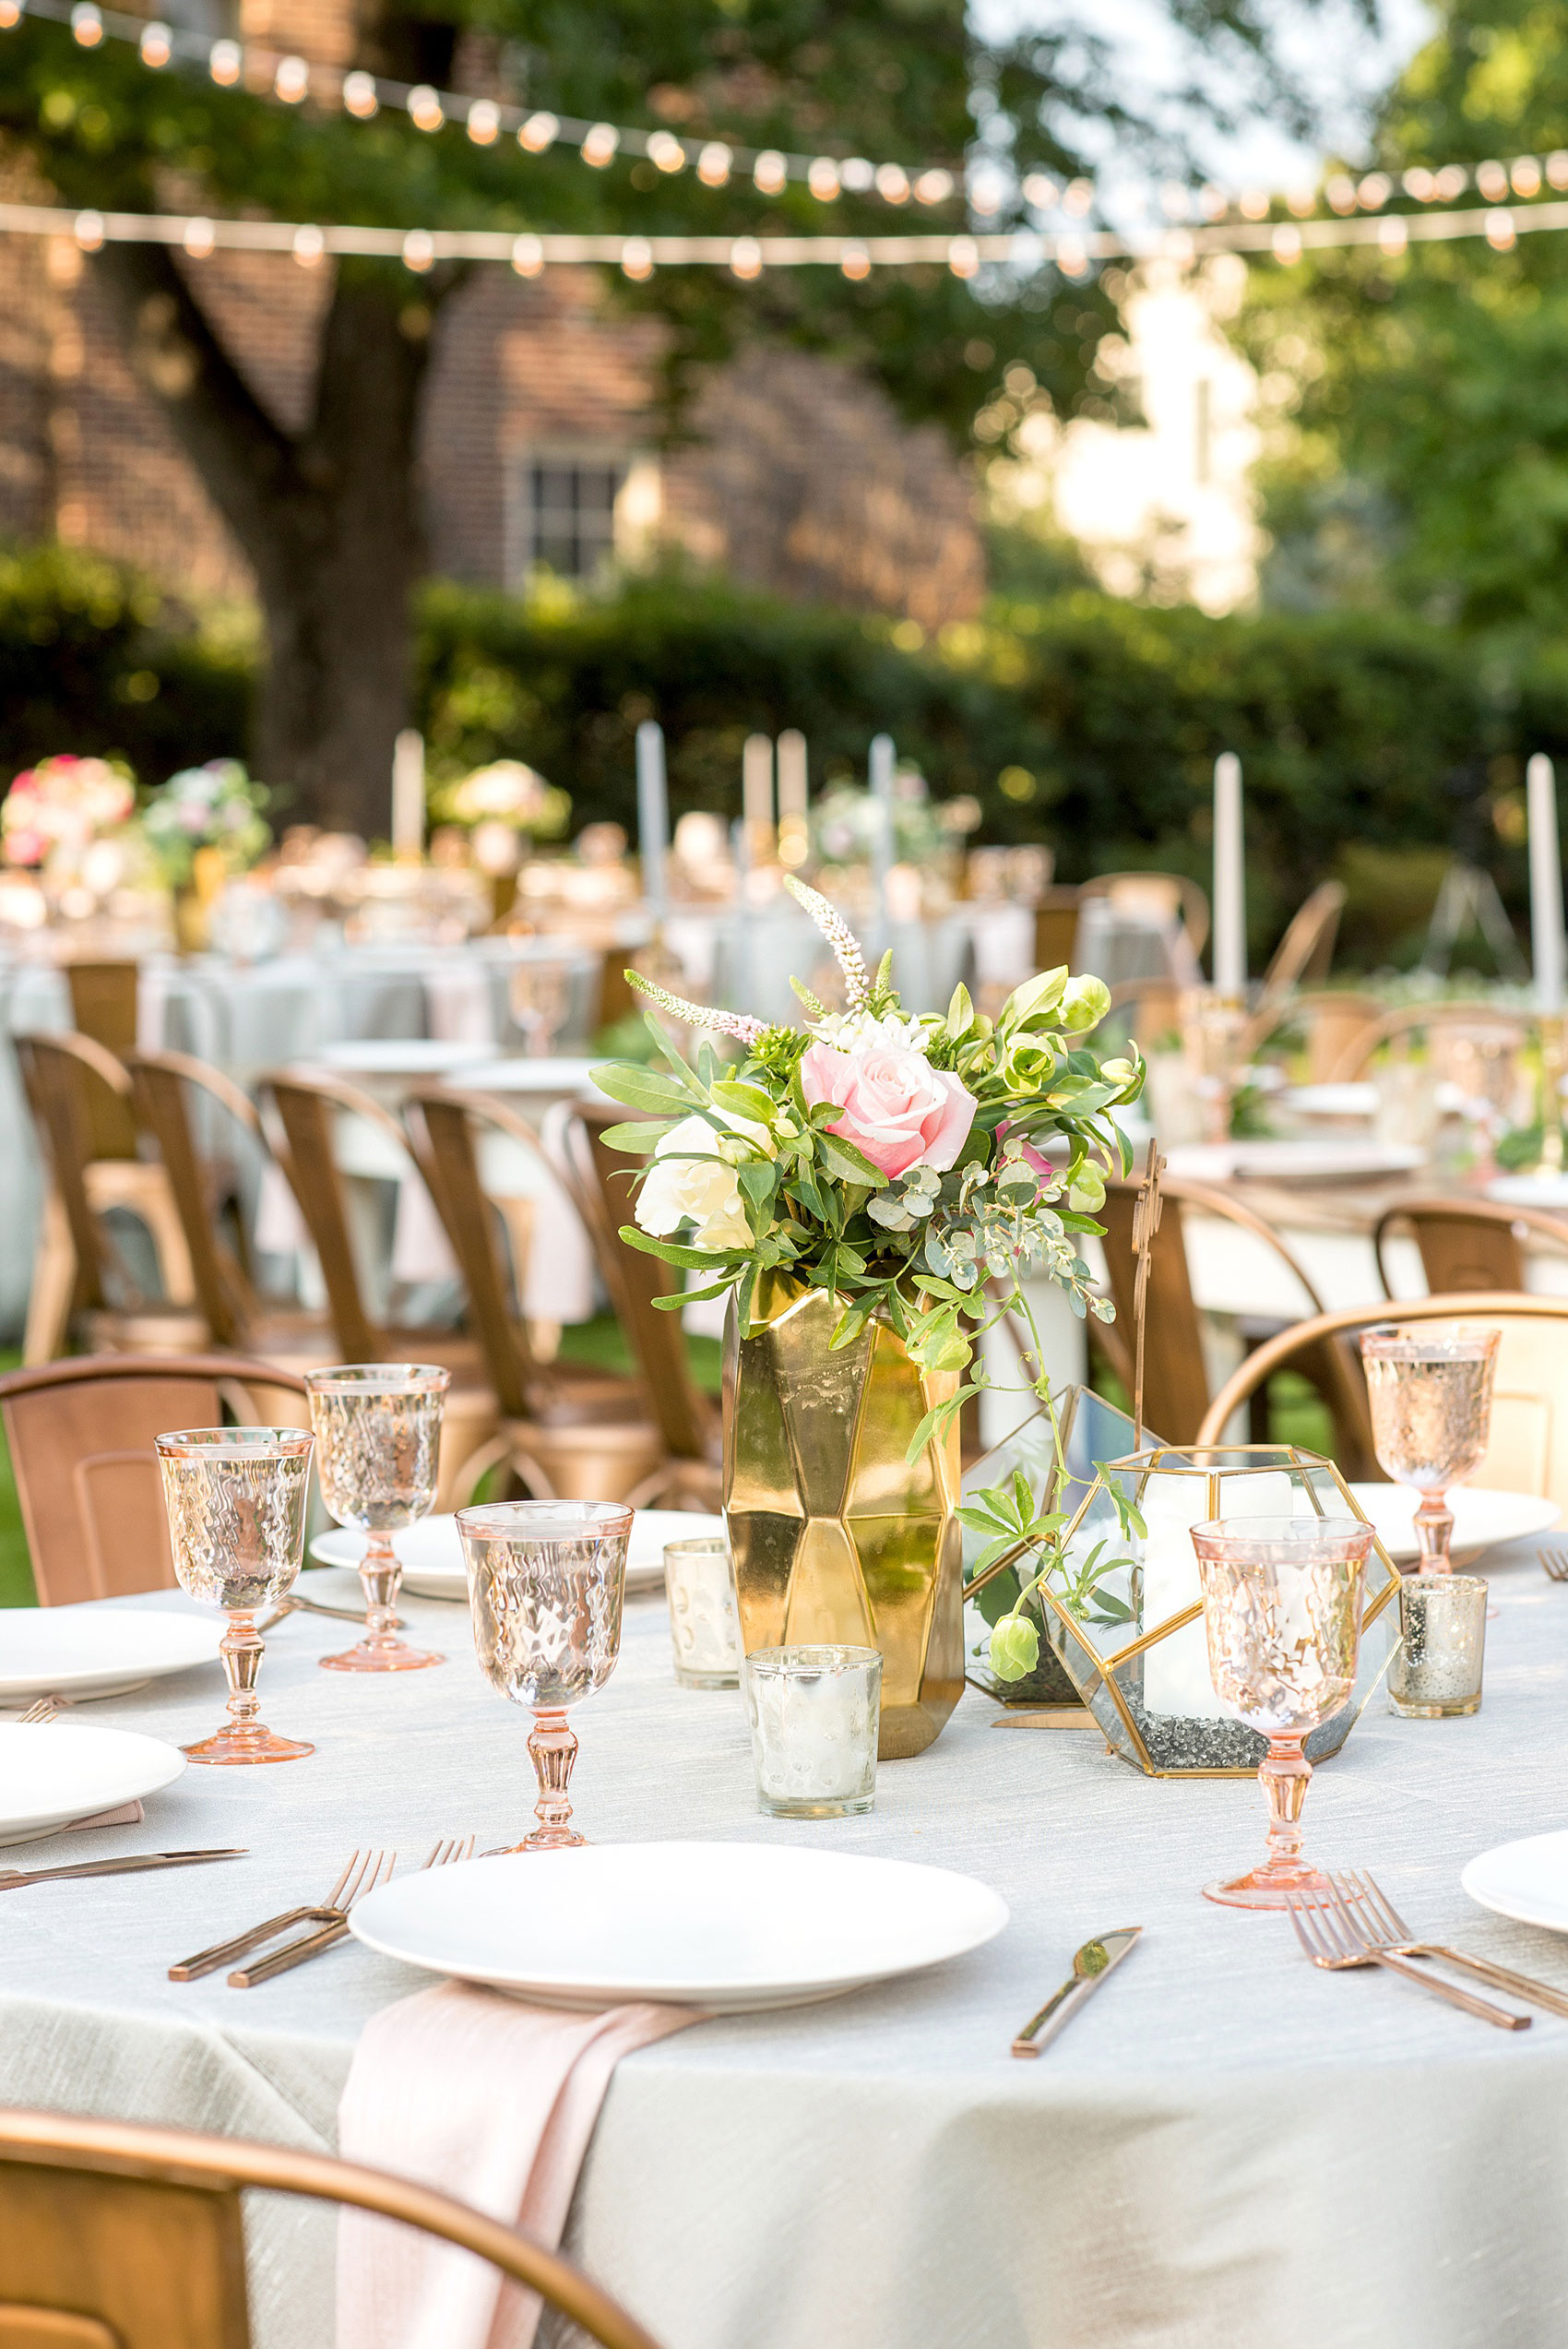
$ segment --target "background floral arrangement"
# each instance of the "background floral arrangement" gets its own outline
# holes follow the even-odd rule
[[[241,761],[222,757],[177,772],[150,794],[141,819],[143,831],[165,881],[177,889],[191,881],[196,851],[207,847],[220,850],[227,871],[240,874],[257,862],[270,845],[271,834],[263,814],[270,797],[265,786],[252,781]]]
[[[7,865],[35,869],[64,861],[76,865],[94,841],[127,824],[136,810],[135,782],[129,769],[119,760],[59,753],[16,775],[0,807],[0,843]]]
[[[570,819],[572,803],[569,793],[552,785],[523,761],[503,758],[477,769],[458,780],[436,784],[430,794],[430,812],[434,820],[472,829],[495,821],[539,837],[555,838],[564,833]]]
[[[1130,1150],[1109,1112],[1137,1098],[1145,1072],[1137,1057],[1099,1060],[1082,1040],[1110,1008],[1104,984],[1056,969],[1015,989],[994,1021],[978,1013],[961,984],[944,1014],[906,1015],[889,982],[890,957],[873,977],[847,924],[823,896],[791,878],[787,884],[829,940],[845,978],[848,1010],[833,1014],[796,982],[808,1025],[794,1030],[682,1001],[630,972],[629,982],[668,1016],[731,1039],[742,1057],[725,1064],[705,1040],[692,1067],[659,1029],[664,1069],[617,1062],[594,1072],[603,1091],[644,1115],[607,1132],[612,1147],[649,1153],[624,1241],[675,1266],[707,1274],[707,1285],[661,1300],[670,1308],[731,1291],[744,1329],[758,1275],[772,1269],[843,1299],[833,1344],[848,1345],[873,1316],[884,1315],[923,1369],[969,1374],[927,1417],[910,1446],[910,1459],[987,1380],[974,1349],[985,1328],[1015,1310],[1034,1329],[1021,1282],[1040,1274],[1066,1289],[1077,1312],[1111,1317],[1075,1246],[1104,1198],[1107,1173],[1129,1170]]]

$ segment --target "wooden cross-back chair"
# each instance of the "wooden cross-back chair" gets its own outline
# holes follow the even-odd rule
[[[1441,1293],[1526,1291],[1526,1243],[1533,1235],[1559,1256],[1568,1253],[1568,1220],[1538,1210],[1485,1201],[1458,1200],[1439,1195],[1404,1198],[1381,1215],[1372,1236],[1379,1274],[1385,1296],[1395,1299],[1384,1251],[1388,1234],[1404,1226],[1416,1239],[1430,1292]]]
[[[527,1119],[504,1099],[455,1088],[433,1087],[410,1094],[403,1106],[410,1141],[464,1278],[472,1326],[483,1349],[503,1422],[495,1436],[466,1461],[460,1486],[465,1497],[495,1468],[505,1465],[535,1498],[645,1499],[662,1484],[663,1445],[639,1387],[624,1377],[561,1361],[541,1362],[533,1351],[520,1302],[527,1267],[517,1259],[518,1230],[515,1219],[505,1222],[482,1181],[479,1151],[483,1128],[489,1127],[537,1162],[547,1193],[561,1197],[561,1181]],[[508,1268],[504,1230],[515,1251]]]
[[[1568,1507],[1568,1299],[1515,1292],[1455,1292],[1322,1315],[1287,1330],[1249,1356],[1213,1401],[1196,1435],[1198,1444],[1219,1442],[1233,1413],[1282,1368],[1302,1369],[1313,1353],[1333,1345],[1366,1395],[1356,1343],[1360,1330],[1374,1325],[1414,1325],[1454,1320],[1498,1324],[1502,1333],[1494,1377],[1489,1448],[1480,1466],[1466,1482],[1477,1488],[1529,1492]],[[1348,1477],[1383,1474],[1375,1465],[1364,1470],[1339,1455],[1339,1465]]]
[[[562,1126],[562,1174],[590,1236],[605,1285],[642,1376],[643,1385],[661,1437],[666,1461],[664,1493],[680,1505],[716,1510],[719,1507],[721,1434],[718,1412],[693,1378],[679,1310],[659,1310],[653,1301],[683,1287],[682,1274],[660,1259],[627,1246],[619,1237],[619,1227],[632,1218],[631,1181],[639,1161],[607,1146],[602,1135],[624,1115],[612,1104],[575,1104]]]
[[[315,1367],[339,1358],[335,1331],[325,1315],[265,1306],[255,1292],[244,1254],[244,1229],[238,1194],[238,1169],[226,1155],[203,1150],[192,1113],[193,1096],[200,1096],[236,1126],[264,1160],[270,1155],[259,1115],[248,1095],[220,1070],[184,1053],[130,1054],[127,1064],[138,1116],[158,1148],[189,1253],[195,1290],[216,1345],[279,1356],[297,1368]],[[221,1228],[223,1216],[232,1207],[236,1245],[231,1246]]]
[[[1210,1406],[1198,1307],[1193,1294],[1183,1226],[1183,1211],[1217,1217],[1262,1240],[1288,1268],[1315,1315],[1323,1312],[1322,1300],[1291,1251],[1263,1218],[1222,1191],[1184,1180],[1162,1184],[1163,1214],[1149,1251],[1144,1387],[1144,1425],[1170,1445],[1194,1443]],[[1108,1328],[1091,1323],[1091,1330],[1131,1394],[1133,1383],[1131,1360],[1135,1270],[1133,1226],[1142,1184],[1132,1180],[1112,1182],[1096,1219],[1106,1227],[1102,1246],[1117,1320]],[[1364,1389],[1336,1347],[1325,1344],[1309,1352],[1297,1366],[1321,1394],[1335,1421],[1337,1455],[1349,1473],[1375,1473]],[[1272,1339],[1281,1327],[1277,1317],[1239,1317],[1242,1343],[1253,1348]],[[1269,1441],[1266,1389],[1258,1387],[1252,1411],[1251,1441]]]
[[[1320,984],[1327,977],[1347,892],[1342,883],[1331,880],[1315,887],[1292,917],[1265,971],[1244,1046],[1249,1057],[1289,1013],[1290,1001],[1302,981]]]
[[[1455,1043],[1466,1038],[1517,1047],[1525,1043],[1531,1022],[1527,1015],[1503,1010],[1485,1002],[1447,1002],[1407,1005],[1386,1012],[1346,1047],[1330,1074],[1331,1081],[1353,1080],[1362,1076],[1381,1048],[1426,1031],[1434,1058],[1442,1065]]]
[[[46,1176],[42,1226],[30,1297],[23,1356],[30,1361],[50,1360],[63,1352],[75,1317],[87,1316],[92,1342],[105,1348],[173,1350],[208,1342],[206,1321],[193,1309],[194,1276],[181,1224],[163,1167],[140,1158],[130,1077],[112,1053],[87,1035],[23,1034],[14,1039],[24,1091],[38,1138]],[[112,1210],[125,1210],[144,1222],[155,1248],[165,1295],[149,1300],[104,1219]]]
[[[304,1381],[279,1365],[204,1353],[165,1356],[114,1353],[23,1368],[0,1377],[0,1407],[40,1604],[71,1604],[175,1585],[153,1437],[171,1429],[226,1424],[309,1425]]]
[[[118,1057],[135,1050],[137,1041],[138,972],[137,962],[129,960],[82,960],[68,961],[65,967],[75,1031],[89,1037]]]
[[[335,1122],[344,1111],[370,1125],[389,1141],[408,1170],[405,1179],[423,1180],[403,1126],[374,1096],[334,1077],[278,1069],[260,1079],[264,1102],[269,1099],[276,1121],[267,1139],[289,1184],[320,1264],[338,1360],[342,1362],[410,1361],[443,1365],[453,1374],[445,1406],[436,1508],[447,1510],[464,1462],[496,1434],[500,1410],[478,1343],[468,1334],[437,1328],[402,1325],[374,1319],[362,1293],[352,1241],[345,1185],[335,1151]]]
[[[1315,1084],[1335,1081],[1343,1064],[1378,1026],[1385,1008],[1379,997],[1340,989],[1311,989],[1263,1005],[1248,1029],[1247,1050],[1253,1055],[1281,1028],[1304,1031],[1308,1082]]]
[[[255,2188],[376,2213],[469,2251],[565,2316],[602,2349],[659,2349],[643,2326],[582,2271],[520,2232],[409,2178],[320,2154],[179,2129],[0,2109],[0,2349],[250,2349],[241,2190]]]

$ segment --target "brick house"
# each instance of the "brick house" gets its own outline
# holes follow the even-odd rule
[[[881,391],[844,365],[778,347],[746,349],[706,381],[682,443],[661,449],[652,403],[661,327],[607,308],[595,273],[559,268],[529,281],[486,266],[444,306],[425,404],[422,460],[431,564],[444,575],[494,587],[519,587],[537,564],[588,580],[610,560],[636,561],[667,545],[778,593],[902,614],[928,631],[973,614],[984,590],[983,559],[968,479],[941,432],[904,427]],[[26,540],[53,535],[139,565],[173,589],[206,597],[249,597],[248,567],[156,407],[134,380],[88,260],[72,242],[0,239],[0,536]],[[226,345],[282,423],[297,423],[310,395],[310,359],[330,265],[306,270],[288,256],[220,255],[182,264]],[[328,63],[342,62],[348,0],[241,0],[239,31]]]

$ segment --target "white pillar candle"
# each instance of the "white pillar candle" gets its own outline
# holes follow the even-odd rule
[[[1561,1015],[1564,1001],[1564,905],[1553,765],[1544,754],[1535,754],[1527,763],[1526,781],[1533,966],[1538,1009],[1549,1015]]]
[[[666,900],[666,860],[668,842],[668,808],[664,740],[660,726],[651,720],[639,723],[636,736],[639,847],[643,897],[657,917],[662,914]]]
[[[1241,997],[1245,992],[1247,976],[1241,767],[1236,754],[1227,752],[1217,759],[1214,771],[1213,873],[1213,979],[1216,992],[1225,997]]]
[[[391,832],[395,856],[400,861],[421,862],[423,856],[425,839],[425,747],[422,734],[413,728],[400,731],[395,738],[392,780]]]

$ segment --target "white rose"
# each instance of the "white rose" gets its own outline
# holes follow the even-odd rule
[[[691,1245],[713,1252],[751,1248],[754,1240],[732,1165],[724,1162],[719,1153],[734,1149],[701,1116],[694,1115],[680,1122],[656,1144],[654,1162],[638,1192],[634,1214],[640,1228],[654,1237],[671,1237],[687,1220],[692,1222]],[[740,1133],[766,1139],[763,1129],[747,1120],[727,1120]]]

